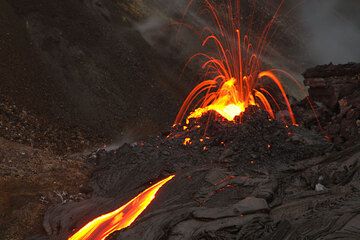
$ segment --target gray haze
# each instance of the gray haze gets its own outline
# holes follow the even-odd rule
[[[182,19],[184,10],[190,0],[151,0],[144,3],[146,8],[151,12],[145,20],[135,23],[135,26],[149,44],[153,46],[163,53],[174,55],[181,58],[187,56],[195,51],[195,50],[200,44],[198,40],[196,40],[194,34],[183,27],[181,27],[178,33],[179,25],[178,19]],[[206,25],[200,17],[190,9],[186,15],[187,19],[191,19],[190,21],[192,26]],[[192,4],[195,5],[196,1]]]
[[[289,24],[288,28],[285,32],[291,37],[296,36],[300,41],[291,47],[297,52],[297,59],[292,59],[299,63],[301,62],[306,68],[315,64],[338,63],[345,63],[351,61],[360,63],[360,0],[304,0],[301,5],[301,0],[287,0],[287,6],[291,8],[296,6],[291,16],[285,16],[285,21],[295,17],[297,27],[294,28],[293,23]],[[193,47],[198,47],[198,42],[191,37],[189,32],[183,32],[176,42],[172,33],[165,30],[169,28],[169,23],[175,18],[180,16],[189,0],[152,0],[146,2],[146,8],[157,8],[145,21],[136,24],[137,27],[147,41],[152,45],[156,44],[167,51],[175,51],[175,55],[184,52],[184,56],[193,50]],[[189,12],[192,25],[201,25],[202,19],[193,12]],[[288,55],[284,51],[292,52],[281,46],[273,46],[275,50],[280,52],[283,57],[282,62]],[[180,48],[175,48],[174,42],[183,44]],[[280,60],[273,58],[274,62],[278,62]],[[263,0],[255,0],[260,3]],[[276,1],[274,1],[273,5],[277,5]],[[248,0],[244,1],[245,5]]]
[[[304,3],[300,10],[300,14],[305,32],[298,34],[303,34],[305,41],[306,39],[305,45],[309,53],[310,60],[315,64],[323,64],[331,62],[336,63],[343,63],[351,61],[360,62],[360,0],[309,0]]]

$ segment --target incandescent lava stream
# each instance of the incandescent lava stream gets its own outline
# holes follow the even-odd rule
[[[155,198],[157,192],[168,182],[176,176],[173,175],[153,185],[144,191],[127,203],[114,211],[103,215],[93,220],[88,223],[72,236],[67,240],[103,240],[107,237],[114,232],[125,228],[131,225],[138,217],[149,205]]]

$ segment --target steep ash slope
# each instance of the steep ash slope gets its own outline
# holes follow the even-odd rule
[[[2,78],[0,85],[0,92],[14,99],[17,103],[48,117],[68,123],[93,127],[100,127],[104,130],[116,129],[120,130],[128,125],[146,126],[154,126],[169,123],[173,116],[167,112],[176,113],[175,99],[182,94],[173,78],[178,75],[175,68],[170,68],[181,64],[172,64],[167,60],[163,60],[145,41],[142,37],[127,21],[127,16],[114,1],[31,1],[23,0],[9,1],[1,0],[1,25],[0,58],[1,62],[0,71]],[[159,109],[167,109],[166,113]]]

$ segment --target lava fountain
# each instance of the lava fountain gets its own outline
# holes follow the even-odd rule
[[[211,111],[217,112],[223,118],[229,121],[234,121],[235,118],[243,113],[248,106],[257,106],[267,111],[271,118],[275,118],[275,111],[280,109],[279,99],[274,98],[268,89],[262,85],[264,79],[268,79],[275,84],[282,97],[283,103],[286,105],[292,124],[296,126],[296,121],[286,93],[282,84],[279,78],[275,73],[285,73],[291,80],[295,80],[290,75],[281,70],[263,70],[261,59],[265,47],[268,41],[270,30],[279,13],[284,1],[282,1],[271,20],[265,27],[255,44],[251,44],[251,38],[250,34],[242,34],[241,29],[240,4],[240,0],[226,0],[225,3],[216,3],[210,0],[203,0],[204,12],[209,13],[215,27],[207,26],[201,32],[200,37],[203,48],[212,46],[209,51],[197,53],[189,59],[188,64],[195,59],[200,58],[204,60],[201,66],[204,73],[203,80],[190,93],[184,102],[175,120],[175,125],[181,125],[185,119],[188,125],[190,119],[196,119]],[[186,13],[193,3],[193,0],[188,5],[183,17],[185,18]]]
[[[131,225],[138,217],[148,206],[154,199],[156,194],[160,189],[163,186],[169,181],[175,177],[173,175],[155,184],[144,191],[127,203],[114,211],[103,215],[95,219],[88,223],[72,236],[68,240],[103,240],[113,232],[118,231],[127,227]]]

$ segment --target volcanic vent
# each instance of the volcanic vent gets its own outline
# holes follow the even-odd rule
[[[48,233],[60,238],[79,239],[203,239],[291,239],[330,237],[343,233],[356,234],[357,229],[353,230],[360,219],[352,204],[360,193],[351,190],[357,186],[352,180],[359,178],[357,161],[359,146],[331,155],[325,155],[333,150],[333,146],[325,137],[298,124],[291,103],[279,75],[293,81],[291,75],[281,70],[263,68],[262,59],[270,32],[284,1],[280,1],[279,7],[260,35],[256,37],[242,33],[240,10],[240,1],[226,1],[222,3],[205,0],[201,6],[209,15],[214,27],[209,26],[200,31],[204,52],[197,53],[190,60],[202,57],[201,67],[203,79],[193,89],[183,103],[172,128],[162,134],[129,144],[112,151],[100,150],[89,156],[89,160],[96,168],[91,179],[92,197],[85,201],[54,207],[46,213],[44,225]],[[309,109],[313,111],[315,103],[309,100]],[[336,207],[338,211],[328,211],[328,205]],[[192,6],[194,1],[190,1],[187,10]],[[134,199],[134,192],[139,193]],[[340,167],[336,168],[335,160]]]
[[[242,119],[242,124],[216,121],[207,124],[206,135],[198,127],[197,123],[206,126],[207,116],[205,115],[186,130],[174,129],[162,135],[144,140],[132,145],[125,145],[119,149],[111,152],[99,151],[91,157],[91,161],[98,166],[92,177],[93,197],[87,201],[56,207],[48,212],[46,218],[46,225],[52,233],[59,225],[63,236],[67,236],[75,226],[82,226],[89,220],[113,210],[133,197],[133,192],[140,192],[148,186],[147,182],[156,182],[168,175],[176,173],[175,178],[165,186],[145,212],[140,217],[132,228],[114,235],[114,239],[185,239],[215,236],[223,236],[227,239],[243,234],[257,233],[261,237],[273,232],[266,230],[275,226],[268,214],[270,207],[281,203],[286,190],[293,185],[285,180],[297,176],[289,174],[304,164],[312,164],[302,160],[322,155],[331,146],[323,138],[301,127],[287,126],[270,118],[267,112],[255,107],[246,109]],[[188,144],[184,145],[184,139],[191,138]],[[248,233],[243,227],[250,228],[255,228]],[[304,189],[311,187],[304,182]],[[296,196],[295,192],[287,197]],[[260,227],[261,231],[254,231]]]
[[[326,140],[324,136],[301,126],[286,125],[283,121],[274,120],[266,110],[253,106],[247,108],[241,116],[237,116],[233,121],[226,120],[215,112],[209,112],[198,118],[190,120],[186,127],[177,125],[162,134],[133,143],[112,151],[100,150],[90,155],[89,159],[97,168],[92,177],[91,185],[94,190],[92,198],[82,202],[56,206],[47,212],[44,223],[48,232],[54,236],[64,239],[72,235],[83,226],[104,214],[117,212],[120,205],[127,206],[127,202],[137,193],[144,192],[173,174],[177,175],[161,189],[154,200],[130,227],[108,235],[108,239],[143,239],[147,240],[160,239],[256,239],[271,240],[318,238],[332,239],[341,236],[357,240],[359,217],[359,158],[360,146],[355,144],[350,148],[339,151],[334,150],[334,145]],[[301,108],[310,112],[314,110],[310,107],[304,107],[303,101],[294,105],[295,113]],[[318,104],[317,111],[322,112],[325,106]]]
[[[291,124],[296,124],[296,120],[290,105],[290,103],[284,88],[279,78],[276,74],[281,74],[297,83],[292,76],[284,71],[279,69],[265,70],[262,65],[262,60],[265,49],[270,37],[270,30],[278,15],[284,1],[281,1],[280,5],[272,18],[265,26],[262,32],[257,36],[251,36],[253,25],[252,21],[245,27],[242,26],[247,24],[241,21],[241,1],[233,1],[229,0],[222,3],[218,3],[210,1],[205,1],[201,6],[205,12],[209,12],[209,17],[215,27],[206,25],[203,29],[198,30],[204,51],[196,54],[191,57],[188,64],[194,60],[199,58],[203,59],[201,64],[201,68],[203,72],[203,80],[193,89],[184,102],[176,118],[175,124],[181,124],[185,117],[187,124],[191,118],[198,118],[210,111],[214,111],[229,121],[233,121],[236,116],[240,116],[248,106],[257,106],[267,111],[271,118],[275,119],[275,110],[280,111],[280,99],[276,99],[264,83],[264,79],[270,80],[276,87],[285,105],[291,119]],[[193,1],[190,1],[187,10],[192,6]],[[247,34],[243,33],[245,28],[248,32]]]
[[[283,74],[291,79],[290,75],[280,70],[262,70],[262,55],[267,42],[269,33],[281,7],[277,9],[271,21],[266,25],[257,42],[253,45],[251,34],[242,34],[240,15],[240,1],[221,3],[204,1],[203,8],[210,12],[210,18],[215,24],[215,28],[205,26],[204,31],[203,47],[213,44],[208,50],[194,55],[190,60],[201,57],[205,59],[201,66],[204,72],[203,79],[193,90],[186,99],[177,116],[173,127],[168,134],[157,138],[150,138],[145,142],[131,147],[126,154],[120,150],[109,153],[105,153],[104,157],[114,156],[107,160],[100,160],[99,165],[108,164],[114,159],[126,157],[132,161],[131,165],[121,159],[118,163],[114,163],[94,173],[93,181],[94,187],[100,196],[116,198],[121,186],[131,190],[149,180],[161,178],[159,174],[167,175],[177,172],[177,180],[174,184],[178,186],[181,179],[183,184],[189,181],[191,188],[184,189],[184,195],[165,204],[164,207],[186,203],[206,207],[220,207],[218,198],[226,200],[227,204],[236,205],[238,200],[246,196],[239,192],[241,184],[229,183],[239,176],[248,176],[255,172],[265,175],[304,157],[309,158],[323,153],[327,145],[320,137],[297,127],[295,116],[284,88],[276,73]],[[69,232],[64,235],[73,235],[68,239],[104,239],[114,232],[127,227],[142,213],[155,197],[155,194],[167,180],[151,191],[151,187],[123,206],[100,216],[89,222],[75,233],[71,233],[71,228],[64,226]],[[268,201],[273,200],[273,192],[276,184],[271,183],[271,190],[251,189],[255,197],[261,197]],[[47,226],[51,229],[53,219],[71,219],[75,217],[71,212],[63,217],[56,208],[53,213],[49,213],[52,217]],[[178,229],[174,226],[175,235],[185,235],[181,238],[199,237],[197,233],[182,228]],[[256,210],[266,211],[266,201],[257,198],[253,200],[262,206]],[[281,102],[271,92],[271,83],[281,98]],[[92,201],[100,201],[96,197],[86,203],[92,206]],[[281,105],[285,106],[287,115],[281,112]],[[263,183],[269,183],[269,177],[264,177]],[[206,183],[213,183],[215,187],[206,186]],[[192,6],[194,2],[190,1],[187,10]],[[122,192],[122,199],[127,195]],[[153,193],[147,197],[147,192]],[[190,214],[189,209],[184,210]],[[170,217],[165,218],[172,221]]]

